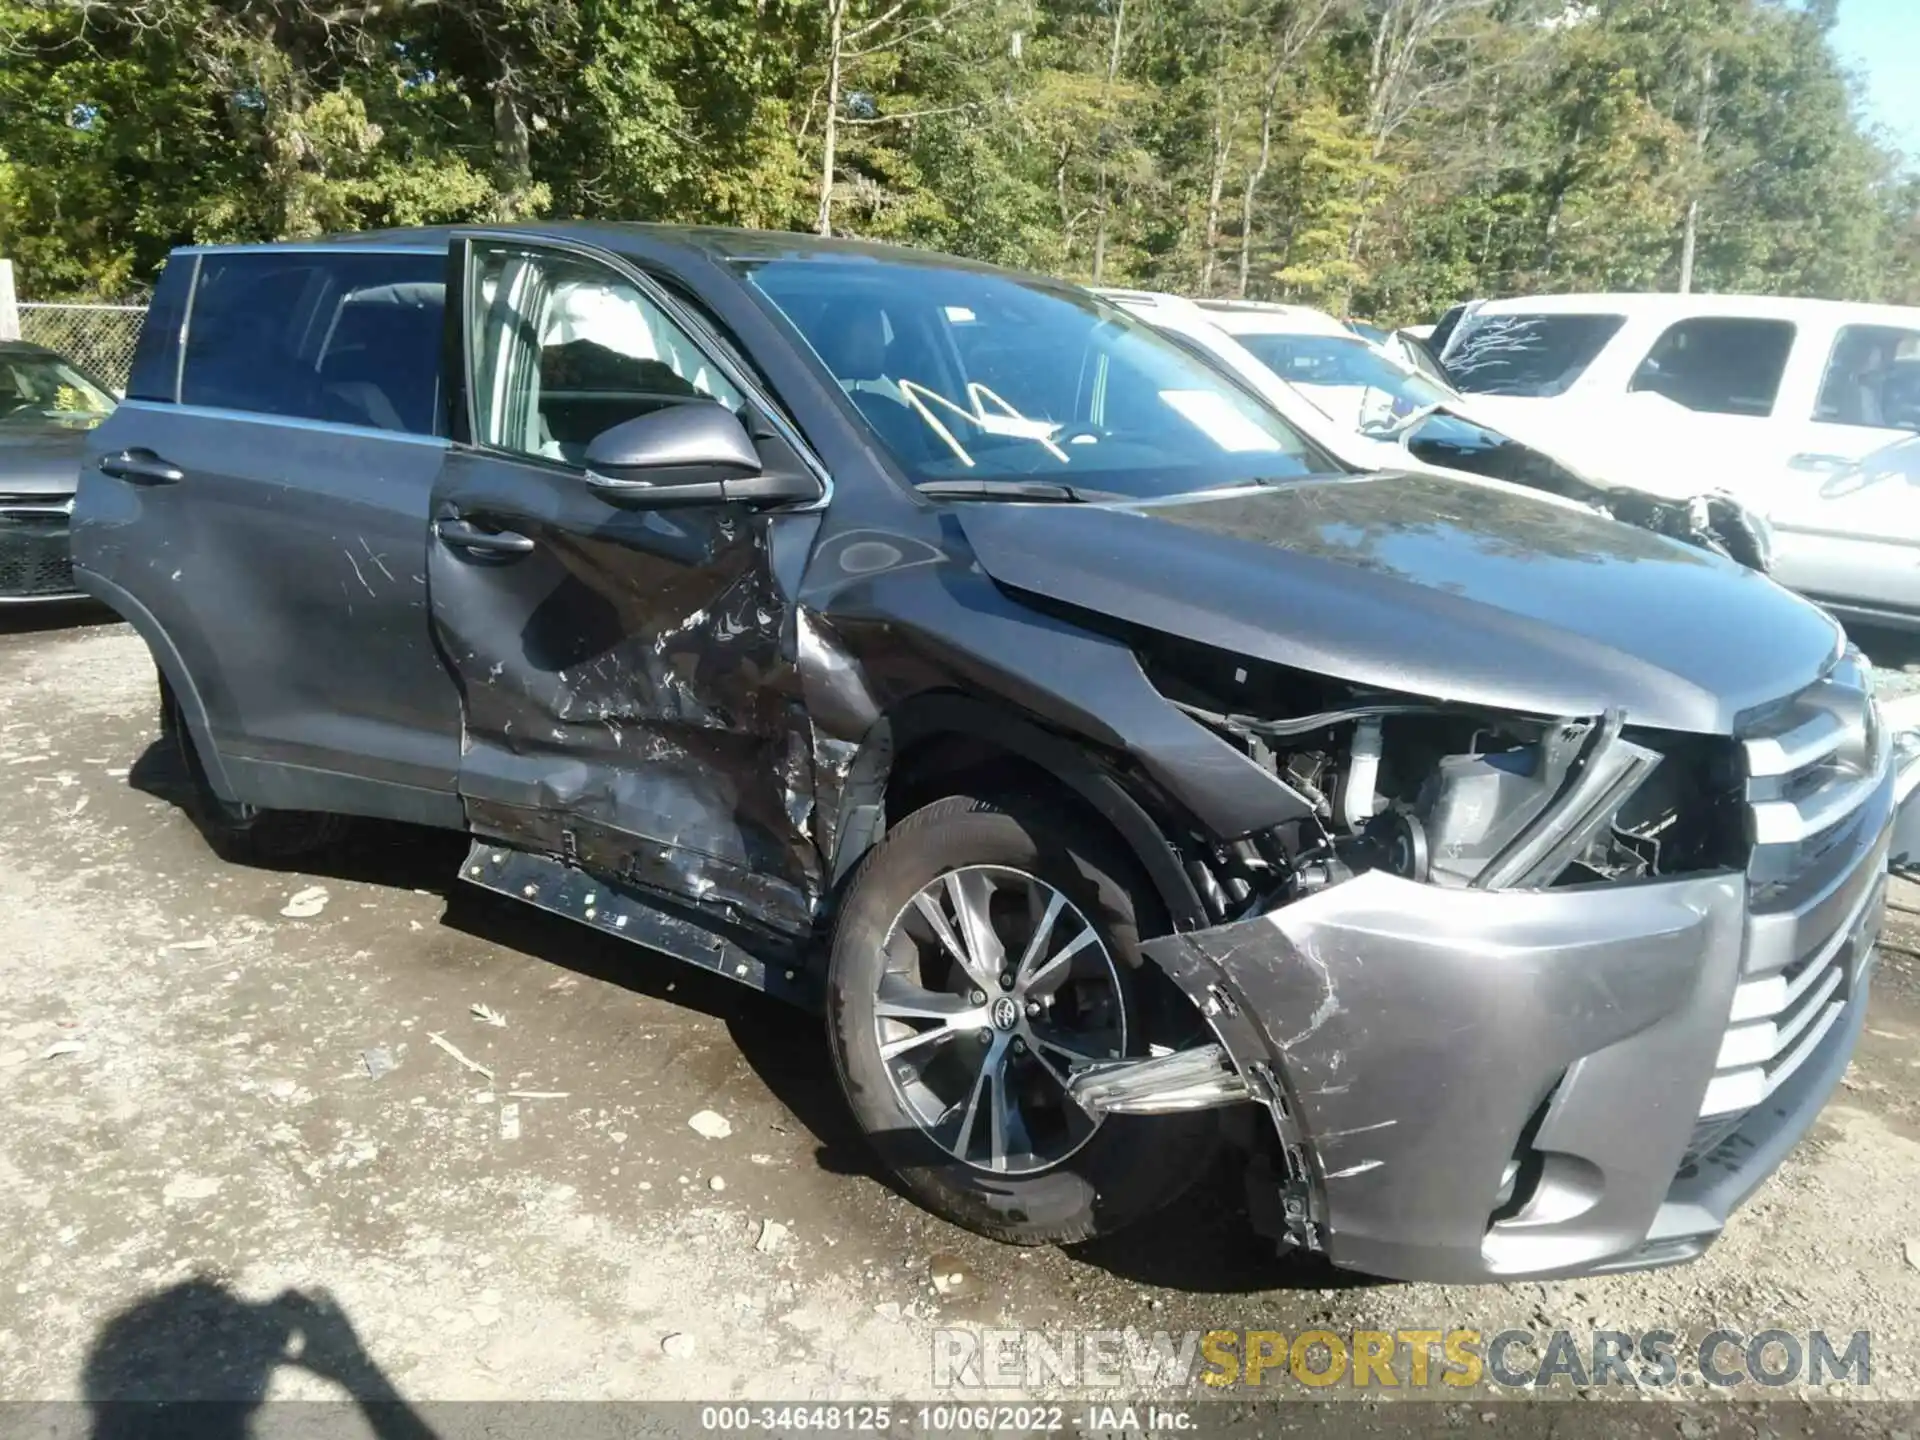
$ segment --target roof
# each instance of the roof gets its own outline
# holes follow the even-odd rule
[[[1228,334],[1277,333],[1323,335],[1367,343],[1327,313],[1310,307],[1263,302],[1207,299],[1197,300],[1162,292],[1103,287],[1096,292],[1141,314],[1151,311],[1182,312],[1191,318],[1198,318]]]
[[[767,261],[818,256],[932,266],[1012,275],[1018,272],[925,249],[795,232],[611,221],[560,220],[496,225],[436,226],[339,234],[310,240],[180,247],[185,253],[236,250],[292,250],[341,247],[441,250],[457,235],[478,233],[524,236],[529,240],[563,239],[634,257],[660,256],[663,252],[697,255],[713,261]]]
[[[1479,306],[1476,314],[1605,314],[1638,319],[1675,320],[1692,316],[1721,316],[1800,321],[1845,319],[1857,323],[1884,323],[1907,326],[1920,325],[1920,308],[1807,298],[1737,294],[1616,293],[1546,295],[1489,300]]]
[[[1312,307],[1261,302],[1203,300],[1198,303],[1216,325],[1231,334],[1305,334],[1361,340],[1352,330],[1327,313]]]

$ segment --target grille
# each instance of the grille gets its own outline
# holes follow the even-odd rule
[[[1749,867],[1750,909],[1743,965],[1715,1068],[1701,1107],[1701,1138],[1762,1103],[1814,1055],[1862,990],[1860,981],[1877,938],[1885,892],[1887,738],[1880,732],[1865,664],[1850,654],[1823,681],[1803,692],[1743,736],[1751,857]]]
[[[47,508],[0,511],[0,599],[62,595],[74,592],[69,545],[69,520],[64,508]]]

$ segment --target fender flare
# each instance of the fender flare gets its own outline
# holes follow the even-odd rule
[[[995,705],[957,694],[941,693],[916,696],[874,722],[862,741],[841,790],[832,873],[837,880],[846,876],[879,838],[878,809],[896,757],[926,739],[943,734],[981,740],[1040,767],[1070,789],[1114,828],[1153,886],[1177,932],[1203,927],[1211,923],[1179,858],[1152,817],[1114,776],[1068,739]]]
[[[212,737],[206,706],[182,656],[154,616],[126,590],[94,572],[75,567],[75,579],[80,588],[120,616],[143,640],[177,704],[209,784],[219,798],[232,804],[239,798]]]

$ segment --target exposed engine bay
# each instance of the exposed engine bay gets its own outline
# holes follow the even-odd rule
[[[1740,773],[1731,748],[1710,738],[1627,731],[1617,710],[1591,717],[1499,715],[1409,697],[1363,692],[1222,656],[1200,657],[1189,645],[1175,661],[1149,662],[1149,675],[1174,705],[1233,741],[1303,797],[1312,812],[1302,820],[1195,857],[1188,868],[1210,911],[1232,920],[1298,899],[1365,871],[1382,870],[1407,880],[1453,888],[1536,889],[1680,875],[1744,864]]]

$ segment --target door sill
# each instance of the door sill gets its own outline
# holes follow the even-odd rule
[[[533,854],[495,842],[475,840],[459,874],[467,882],[672,957],[809,1010],[819,1011],[823,1004],[817,979],[803,964],[797,949],[787,956],[752,953],[733,940],[645,897],[642,893],[580,870],[552,857]]]

